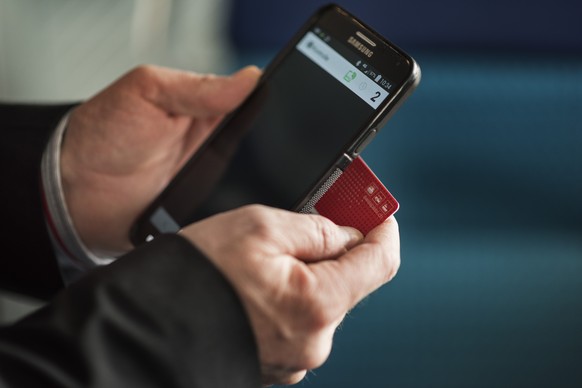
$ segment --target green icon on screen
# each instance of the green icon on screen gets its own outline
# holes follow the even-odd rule
[[[350,70],[343,77],[346,82],[350,82],[356,78],[356,73],[354,71]]]

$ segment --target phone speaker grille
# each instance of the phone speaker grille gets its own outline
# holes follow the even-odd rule
[[[323,196],[333,185],[342,174],[344,172],[340,169],[336,168],[332,174],[328,178],[320,187],[312,197],[308,201],[305,205],[299,212],[305,214],[314,213],[314,208],[317,203]]]

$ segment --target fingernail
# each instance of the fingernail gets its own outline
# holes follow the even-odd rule
[[[262,72],[261,71],[257,66],[253,65],[249,65],[239,70],[236,74],[236,75],[240,75],[251,76],[252,78],[256,78],[260,76]]]

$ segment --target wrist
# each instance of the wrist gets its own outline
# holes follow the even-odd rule
[[[91,251],[100,256],[118,256],[133,248],[129,240],[128,232],[129,228],[129,220],[133,219],[129,213],[128,206],[123,205],[129,196],[124,191],[119,189],[125,182],[131,182],[131,176],[123,173],[113,174],[105,170],[102,163],[110,160],[111,148],[99,146],[101,139],[98,131],[91,127],[86,121],[80,107],[71,117],[71,121],[63,138],[60,159],[61,180],[65,199],[71,219],[80,238]]]
[[[77,229],[75,221],[72,216],[67,202],[61,167],[61,150],[64,136],[68,123],[69,113],[61,121],[52,135],[43,156],[41,170],[42,186],[45,203],[45,208],[48,226],[54,239],[59,246],[59,250],[63,251],[82,268],[88,269],[96,265],[106,264],[112,261],[111,257],[98,256],[86,246],[83,239]]]

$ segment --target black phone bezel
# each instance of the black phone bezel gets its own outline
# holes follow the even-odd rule
[[[337,157],[330,161],[328,168],[314,186],[306,190],[305,194],[290,210],[299,211],[326,181],[336,168],[345,168],[362,150],[362,145],[367,142],[369,135],[377,133],[396,110],[397,106],[414,90],[420,79],[420,69],[412,57],[376,32],[356,17],[336,4],[330,4],[321,8],[305,22],[284,47],[275,56],[263,71],[255,91],[267,83],[272,73],[295,47],[301,38],[310,30],[316,26],[320,27],[335,38],[341,41],[346,41],[358,31],[362,32],[377,44],[373,56],[366,58],[366,61],[389,76],[396,86],[389,96],[378,108],[370,119],[363,123],[344,149],[338,151]],[[195,162],[197,154],[202,153],[215,138],[219,136],[230,120],[241,111],[245,109],[247,99],[234,111],[227,115],[214,131],[162,192],[140,216],[134,224],[130,232],[130,240],[136,246],[146,241],[146,236],[150,234],[154,235],[159,233],[151,223],[150,218],[154,211],[163,205],[167,193],[172,190],[173,182],[187,172],[189,165]],[[354,53],[360,54],[355,48]],[[249,98],[256,93],[252,92]]]

